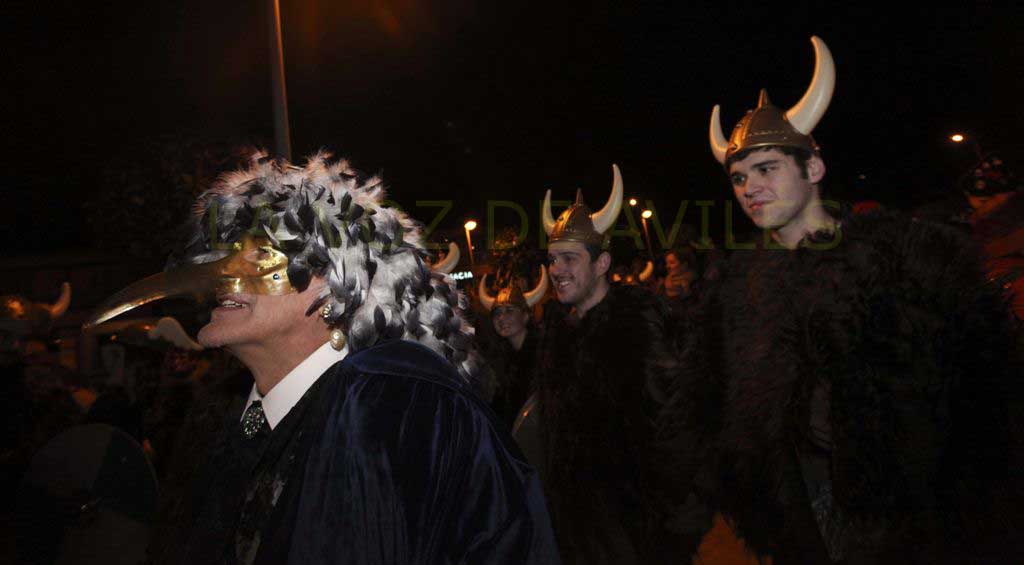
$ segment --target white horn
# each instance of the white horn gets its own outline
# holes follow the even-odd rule
[[[605,206],[599,211],[592,214],[591,219],[593,223],[595,231],[602,234],[614,226],[621,210],[624,192],[621,174],[617,165],[613,164],[613,187],[611,196]]]
[[[638,274],[638,278],[640,282],[645,282],[650,279],[654,271],[654,265],[652,261],[647,261],[644,269]]]
[[[713,108],[709,128],[709,137],[711,149],[715,157],[720,163],[724,165],[726,158],[729,143],[723,132],[720,119],[720,106],[716,104]]]
[[[552,215],[551,206],[551,191],[549,188],[546,192],[542,210],[542,221],[546,234],[550,235],[556,223]]]
[[[61,288],[61,293],[57,301],[53,305],[46,307],[50,314],[51,319],[56,319],[63,315],[67,310],[70,304],[71,296],[71,288],[69,282],[63,282]]]
[[[177,320],[171,317],[164,317],[159,319],[156,325],[147,332],[148,337],[153,340],[162,339],[181,349],[196,351],[204,350],[203,346],[191,339]]]
[[[456,267],[460,259],[460,252],[458,247],[454,242],[450,242],[447,255],[444,259],[435,264],[431,265],[431,269],[439,273],[448,274]]]
[[[541,265],[541,275],[537,285],[533,290],[524,294],[524,296],[528,306],[532,308],[538,302],[542,299],[548,288],[548,276],[545,265]]]
[[[485,281],[487,276],[485,273],[481,278],[478,288],[478,296],[481,303],[488,312],[492,310],[495,298],[487,293]]]
[[[814,73],[810,86],[799,102],[786,112],[786,118],[794,128],[804,135],[810,135],[813,130],[827,109],[833,93],[835,84],[835,65],[830,51],[825,43],[814,35],[811,39],[815,51],[816,61]]]

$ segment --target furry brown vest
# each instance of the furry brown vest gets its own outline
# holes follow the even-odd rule
[[[679,378],[679,365],[672,339],[667,307],[661,300],[641,289],[633,287],[613,287],[606,298],[578,321],[566,318],[550,322],[542,349],[542,370],[537,383],[543,418],[547,464],[546,489],[565,561],[595,562],[626,559],[621,551],[647,551],[651,525],[659,520],[650,503],[659,487],[650,480],[650,464],[658,431],[657,417],[668,391]]]
[[[798,471],[793,474],[794,448],[808,437],[812,392],[821,385],[827,392],[831,430],[830,475],[835,503],[862,532],[884,532],[876,549],[938,547],[966,537],[964,510],[1007,470],[1005,451],[1007,444],[1005,398],[1013,340],[999,295],[985,285],[977,251],[954,231],[881,213],[851,218],[843,223],[838,245],[831,249],[764,250],[734,253],[726,275],[710,302],[712,353],[720,365],[725,395],[715,463],[718,485],[714,501],[735,523],[739,535],[761,554],[777,554],[808,523],[798,521],[795,507],[806,502]]]

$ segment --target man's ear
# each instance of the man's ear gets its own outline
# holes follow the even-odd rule
[[[818,155],[814,154],[806,161],[806,167],[809,181],[813,184],[819,184],[822,180],[826,171],[826,167],[823,160]]]
[[[595,262],[596,266],[597,274],[600,277],[604,277],[610,268],[611,262],[611,258],[609,252],[602,252],[596,260]]]

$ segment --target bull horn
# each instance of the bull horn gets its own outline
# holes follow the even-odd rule
[[[159,319],[156,325],[147,332],[147,336],[151,339],[163,339],[175,346],[181,349],[196,351],[204,350],[203,346],[191,339],[185,330],[175,318],[169,317],[164,317]]]
[[[491,311],[495,300],[495,298],[487,293],[485,281],[487,276],[486,274],[482,276],[478,286],[478,293],[480,301],[487,311]]]
[[[795,129],[804,135],[810,135],[813,130],[827,109],[833,93],[835,84],[835,67],[833,58],[826,44],[816,36],[812,36],[811,41],[814,47],[816,60],[814,73],[811,83],[806,92],[799,102],[786,112],[786,118]]]
[[[550,189],[546,192],[542,208],[542,221],[546,234],[550,235],[556,223],[551,210],[551,191]]]
[[[711,149],[717,161],[724,165],[729,145],[728,139],[725,137],[720,120],[720,105],[715,105],[712,111],[709,129],[709,137]]]
[[[460,259],[460,252],[458,246],[453,242],[449,242],[448,252],[444,259],[435,264],[431,265],[431,269],[439,273],[448,274],[453,271]]]
[[[528,306],[532,308],[535,304],[541,300],[547,290],[549,284],[547,271],[545,266],[541,264],[541,274],[537,286],[529,292],[523,294]]]
[[[620,171],[617,165],[613,164],[613,184],[612,193],[606,205],[600,210],[591,215],[591,218],[596,232],[603,234],[614,226],[621,210],[624,192],[622,179]]]
[[[71,288],[69,282],[63,282],[61,288],[61,294],[54,304],[46,307],[50,314],[51,319],[56,319],[63,315],[67,310],[70,304],[71,296]]]
[[[647,261],[644,269],[638,274],[638,278],[640,282],[645,282],[650,279],[654,271],[654,265],[652,261]]]

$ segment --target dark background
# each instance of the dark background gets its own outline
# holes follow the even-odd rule
[[[358,168],[384,174],[395,200],[428,223],[439,209],[415,206],[417,200],[455,200],[455,206],[439,227],[456,234],[466,217],[484,218],[487,199],[513,200],[528,208],[535,239],[538,202],[547,187],[566,200],[581,186],[591,206],[601,207],[611,185],[610,163],[621,166],[628,194],[654,199],[667,225],[683,199],[717,199],[713,222],[719,222],[730,192],[706,142],[710,107],[720,102],[727,133],[765,86],[777,106],[792,106],[808,85],[814,64],[809,36],[820,35],[834,52],[838,73],[835,97],[815,135],[824,149],[830,187],[850,200],[875,199],[904,210],[948,195],[955,179],[974,160],[972,146],[950,144],[947,136],[959,130],[1013,164],[1021,164],[1021,8],[923,6],[915,12],[876,8],[864,3],[767,3],[768,7],[674,2],[663,5],[596,2],[572,7],[555,2],[373,1],[281,0],[293,150],[297,160],[323,146],[352,159]],[[5,7],[3,192],[7,216],[2,252],[6,256],[123,252],[125,240],[148,242],[145,232],[166,232],[182,216],[190,198],[216,171],[194,172],[192,162],[204,148],[273,142],[266,9],[262,1],[115,2],[13,3]],[[165,248],[142,243],[124,253],[161,262]],[[692,206],[685,221],[700,219]]]

